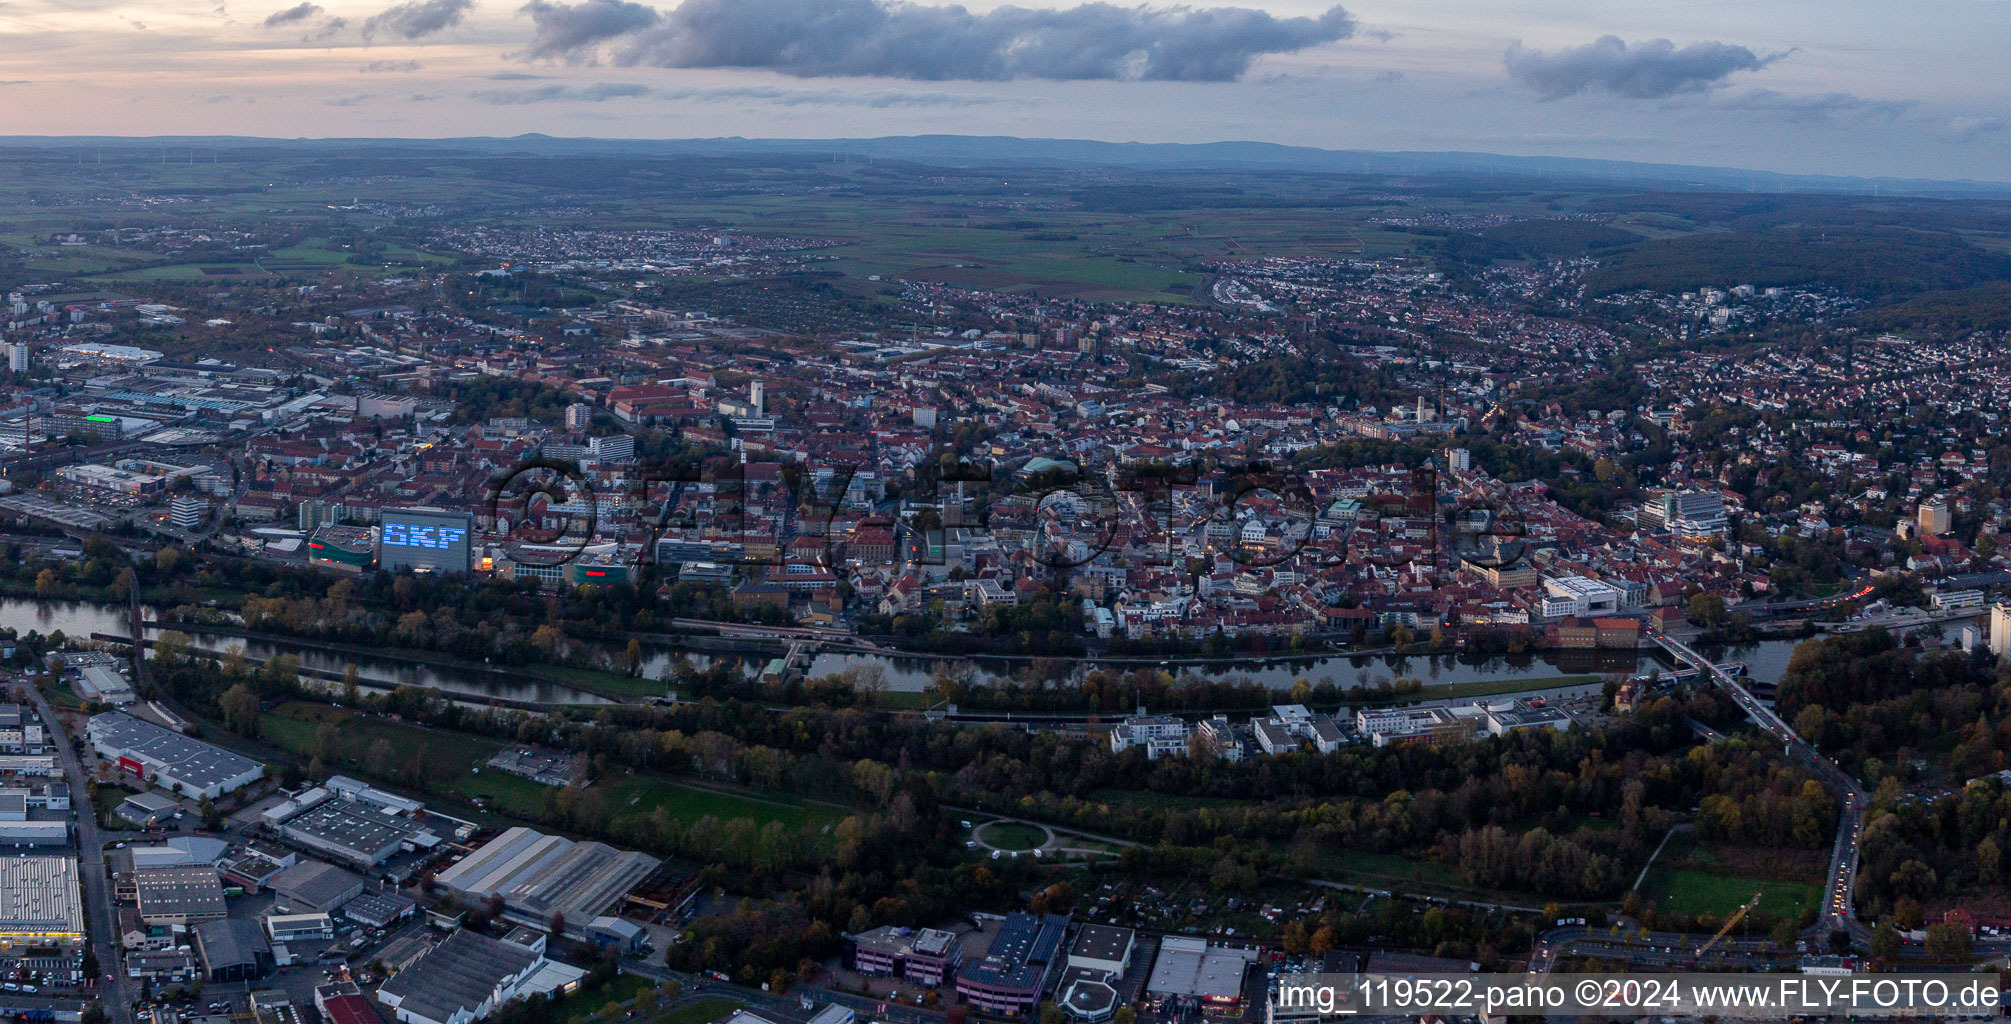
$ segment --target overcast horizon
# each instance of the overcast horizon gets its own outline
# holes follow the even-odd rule
[[[1716,2],[1671,5],[1447,1],[1427,5],[1244,0],[1218,6],[954,5],[853,0],[582,0],[578,3],[465,0],[189,0],[14,0],[0,5],[0,29],[14,44],[0,60],[0,95],[10,99],[10,135],[440,138],[537,134],[581,138],[851,138],[940,134],[1180,143],[1251,141],[1344,150],[1462,151],[1651,162],[1817,174],[2001,181],[2011,178],[2011,77],[2001,73],[2001,43],[2011,35],[2011,1],[1959,0],[1913,8],[1793,0],[1759,7]]]

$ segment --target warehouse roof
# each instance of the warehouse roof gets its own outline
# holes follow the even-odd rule
[[[153,763],[179,781],[204,789],[223,785],[261,768],[258,762],[215,746],[192,739],[159,726],[119,712],[106,712],[90,718],[86,728],[94,742]]]
[[[353,921],[368,924],[388,924],[417,906],[413,900],[395,893],[376,893],[366,892],[343,904],[342,915]]]
[[[256,964],[260,953],[270,951],[271,947],[258,921],[247,918],[225,918],[198,924],[194,929],[199,950],[207,967],[213,971],[236,964]]]
[[[0,860],[0,929],[80,933],[85,929],[76,863],[68,857],[31,856]]]
[[[361,876],[327,863],[310,860],[302,860],[269,879],[266,886],[281,895],[294,898],[321,909],[330,909],[358,892],[364,881]]]
[[[599,842],[575,842],[520,827],[509,829],[439,875],[436,881],[452,890],[480,898],[499,893],[513,909],[542,918],[555,911],[582,924],[599,915],[656,870],[661,861],[640,853],[620,851]]]
[[[539,953],[481,934],[460,929],[381,985],[381,992],[397,999],[398,1009],[432,1021],[449,1021],[459,1011],[475,1009],[491,996],[497,988],[530,971],[541,959]]]
[[[1205,940],[1183,937],[1169,937],[1164,939],[1147,985],[1147,991],[1160,996],[1195,996],[1220,999],[1234,998],[1241,992],[1244,971],[1256,958],[1255,951],[1208,945]]]
[[[1079,930],[1070,950],[1070,957],[1114,962],[1123,960],[1133,945],[1135,934],[1132,929],[1086,922]]]
[[[143,916],[222,917],[226,914],[225,900],[218,873],[212,864],[138,868],[134,872],[139,907]]]
[[[298,842],[344,856],[364,864],[374,864],[389,856],[404,840],[416,840],[428,831],[422,824],[367,803],[342,798],[324,802],[287,820],[282,831]]]

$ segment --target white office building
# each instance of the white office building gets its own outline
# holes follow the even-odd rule
[[[1609,584],[1583,576],[1563,576],[1543,580],[1544,593],[1541,610],[1544,617],[1552,619],[1574,617],[1608,616],[1618,614],[1626,605],[1625,592]]]
[[[1190,727],[1184,720],[1171,716],[1151,716],[1143,714],[1141,708],[1141,713],[1126,719],[1111,730],[1110,740],[1113,751],[1120,753],[1134,747],[1143,747],[1149,760],[1164,756],[1180,756],[1186,753]]]

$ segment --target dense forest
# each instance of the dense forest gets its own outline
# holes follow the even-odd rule
[[[2011,766],[2011,678],[1992,665],[1986,650],[1974,654],[1953,650],[1929,652],[1905,647],[1881,629],[1805,642],[1796,649],[1778,690],[1777,709],[1798,731],[1845,768],[1873,786],[1903,770],[1911,781],[1930,775],[1953,784]],[[1923,758],[1932,762],[1929,772],[1914,771],[1906,766]]]
[[[1643,289],[1670,292],[1739,284],[1833,288],[1848,295],[1875,301],[1888,301],[1923,292],[1967,288],[1991,281],[2011,279],[2011,255],[1978,248],[1957,235],[1895,227],[1822,228],[1800,227],[1760,231],[1711,233],[1645,242],[1602,258],[1602,265],[1587,275],[1586,289],[1593,296]]]
[[[2011,282],[1993,281],[1973,287],[1923,294],[1892,305],[1862,312],[1852,317],[1852,322],[1868,330],[1883,331],[1921,330],[1957,337],[1977,331],[1999,331],[2011,329]]]

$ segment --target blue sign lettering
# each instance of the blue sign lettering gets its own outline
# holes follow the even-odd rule
[[[468,530],[462,527],[418,525],[414,524],[386,523],[383,528],[382,543],[387,546],[398,547],[414,547],[441,550],[452,549],[468,540]]]

